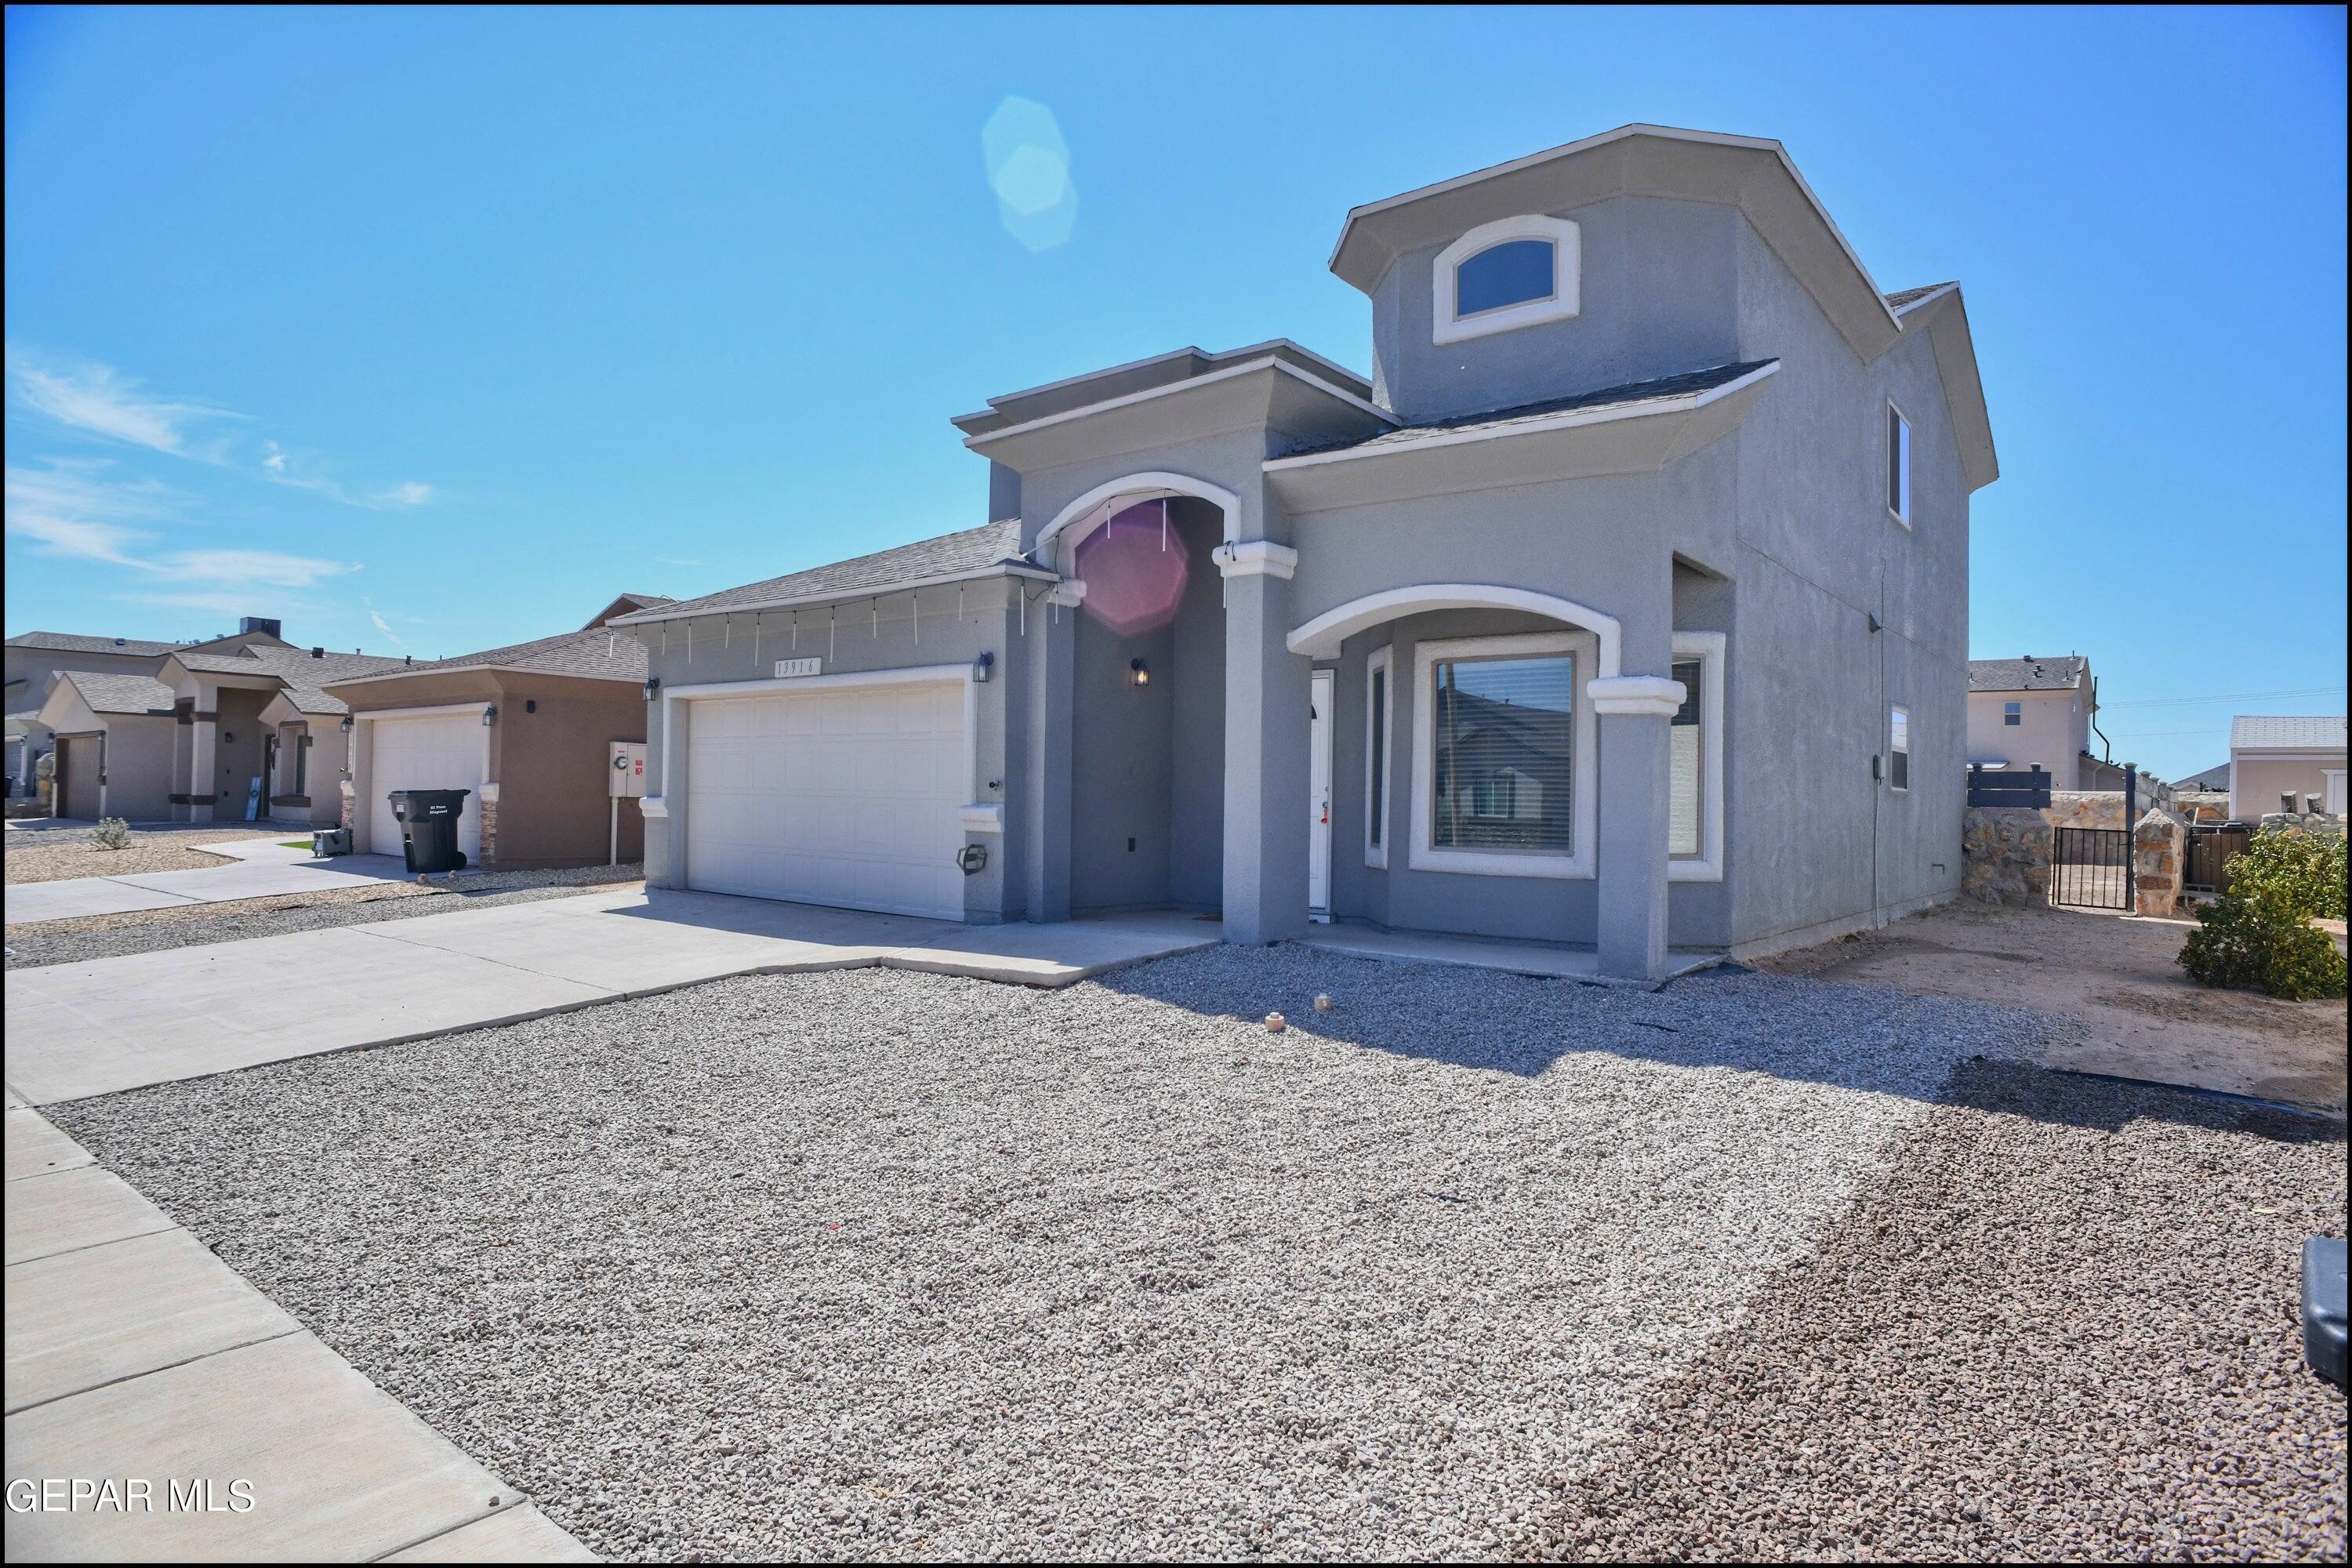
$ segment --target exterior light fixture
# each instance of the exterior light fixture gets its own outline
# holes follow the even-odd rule
[[[657,699],[661,687],[661,679],[657,675],[647,679],[644,683],[643,693],[645,700],[650,702]]]
[[[984,651],[978,655],[972,665],[972,679],[974,683],[986,683],[990,679],[990,674],[994,657],[992,651]]]
[[[1134,686],[1140,688],[1149,686],[1150,678],[1146,660],[1140,658],[1130,659],[1131,682]]]
[[[340,721],[340,731],[347,735],[353,730],[353,721],[351,715],[347,714]]]
[[[498,709],[495,704],[486,705],[483,711],[481,722],[486,728],[494,725],[498,715]]]

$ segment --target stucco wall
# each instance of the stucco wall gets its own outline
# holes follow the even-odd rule
[[[2233,817],[2249,820],[2281,811],[2280,795],[2289,791],[2296,792],[2300,811],[2304,795],[2319,795],[2323,811],[2327,807],[2324,770],[2344,771],[2347,766],[2345,753],[2293,760],[2242,758],[2235,762],[2230,811]]]
[[[647,708],[637,684],[505,673],[497,678],[499,710],[493,752],[499,790],[496,864],[505,869],[603,864],[606,861],[613,822],[607,782],[609,742],[644,740]],[[619,859],[629,862],[642,858],[644,821],[635,801],[623,800],[619,815]]]
[[[231,688],[208,690],[202,705],[219,715],[215,725],[213,768],[209,787],[218,792],[214,816],[216,822],[246,821],[251,782],[264,772],[265,742],[270,729],[258,717],[276,692]],[[202,795],[208,786],[206,781],[194,780],[189,793]],[[258,813],[267,816],[266,800]]]
[[[1971,763],[2005,762],[2014,768],[2043,767],[2053,774],[2053,788],[2065,790],[2092,787],[2092,782],[2081,777],[2079,761],[2091,738],[2085,693],[2076,689],[2061,691],[1970,692],[1968,700],[1967,758]],[[2003,722],[2004,703],[2020,702],[2020,723],[2012,728]]]

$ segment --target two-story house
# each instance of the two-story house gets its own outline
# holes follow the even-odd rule
[[[2052,786],[2061,791],[2122,787],[2107,779],[2121,770],[2101,763],[2089,749],[2097,712],[2096,687],[2086,657],[2075,656],[2035,658],[2030,655],[2017,658],[1979,659],[1969,662],[1967,755],[1971,765],[2003,770],[2042,770],[2052,773]]]
[[[1998,474],[1967,316],[1957,283],[1883,294],[1777,142],[1636,125],[1354,209],[1329,264],[1370,303],[1374,367],[1367,379],[1287,342],[1169,354],[1001,396],[953,422],[990,468],[989,521],[979,528],[621,617],[650,650],[647,875],[654,883],[988,922],[1159,906],[1220,913],[1229,941],[1265,943],[1325,921],[1591,944],[1603,973],[1657,977],[1673,945],[1752,953],[1879,922],[1957,891],[1964,782],[1969,498]]]

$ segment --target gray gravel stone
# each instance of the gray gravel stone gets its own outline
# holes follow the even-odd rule
[[[497,1030],[262,1068],[55,1108],[56,1119],[362,1370],[602,1552],[621,1557],[1477,1556],[1505,1552],[1637,1394],[1712,1341],[1773,1270],[1798,1263],[1922,1121],[1956,1057],[2023,1049],[2046,1020],[1985,1006],[1750,974],[1635,994],[1465,969],[1381,964],[1305,950],[1217,948],[1049,992],[885,970],[731,980]]]

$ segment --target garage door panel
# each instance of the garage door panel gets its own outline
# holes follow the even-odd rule
[[[689,727],[687,823],[688,884],[702,889],[956,919],[962,915],[962,877],[951,862],[962,837],[957,812],[970,793],[961,690],[952,682],[919,686],[799,692],[758,698],[708,700],[697,706]]]
[[[463,789],[468,791],[458,824],[458,847],[472,859],[480,856],[478,805],[482,784],[483,730],[478,715],[469,713],[417,719],[382,718],[371,721],[372,746],[369,811],[371,848],[382,854],[400,854],[403,834],[387,797],[391,791],[412,789]]]

